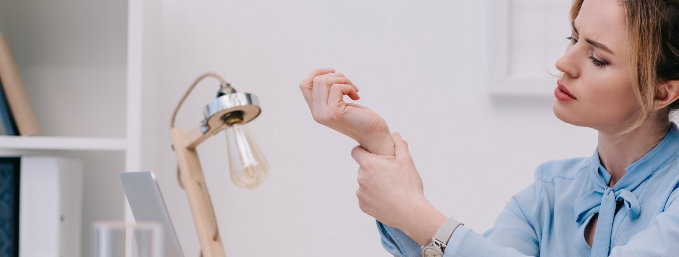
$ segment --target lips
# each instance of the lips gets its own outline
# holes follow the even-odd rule
[[[567,89],[565,85],[559,82],[557,82],[557,88],[556,88],[554,93],[556,98],[561,101],[573,101],[578,99]]]

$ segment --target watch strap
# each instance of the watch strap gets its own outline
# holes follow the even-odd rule
[[[441,226],[438,230],[436,234],[434,235],[433,240],[437,240],[442,243],[443,249],[447,246],[448,242],[455,230],[459,225],[463,225],[463,224],[452,218],[448,218]]]

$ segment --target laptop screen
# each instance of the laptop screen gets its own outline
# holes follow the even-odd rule
[[[162,225],[164,233],[164,257],[185,257],[182,252],[171,221],[164,202],[160,189],[156,181],[155,176],[152,172],[146,171],[141,172],[124,172],[120,174],[123,187],[128,201],[136,222],[148,221],[160,223]]]

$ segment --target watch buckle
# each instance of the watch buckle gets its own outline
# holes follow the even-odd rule
[[[443,243],[443,242],[438,239],[436,239],[432,237],[432,244],[437,246],[438,247],[443,250],[444,249],[445,249],[447,245]]]

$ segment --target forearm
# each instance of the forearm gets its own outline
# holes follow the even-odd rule
[[[420,206],[413,206],[413,211],[406,221],[401,224],[397,224],[395,227],[403,231],[407,235],[420,245],[424,245],[431,242],[431,240],[441,226],[448,218],[429,203],[428,201],[424,200]]]
[[[500,243],[484,237],[474,232],[470,229],[464,226],[460,226],[456,230],[448,243],[443,256],[446,257],[473,257],[482,256],[505,257],[524,257],[537,256],[538,252],[530,253],[523,253],[511,247],[503,247]],[[421,257],[421,246],[419,245],[403,232],[395,228],[387,226],[378,222],[378,229],[382,238],[382,244],[385,249],[395,257]]]

